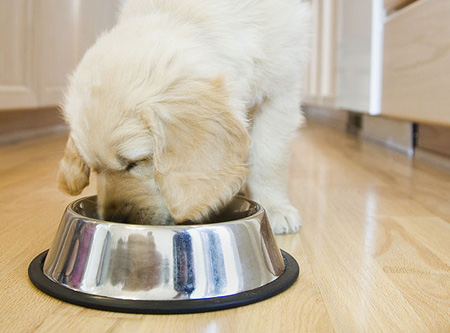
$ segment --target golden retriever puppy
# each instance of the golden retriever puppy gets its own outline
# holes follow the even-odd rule
[[[122,8],[117,25],[102,35],[86,53],[71,78],[63,110],[70,132],[64,156],[60,164],[59,187],[65,192],[76,196],[89,182],[90,169],[97,173],[99,214],[102,219],[125,220],[133,223],[156,224],[179,223],[188,220],[200,222],[212,211],[217,211],[245,186],[249,196],[263,205],[267,211],[275,233],[297,232],[301,224],[297,210],[289,202],[287,188],[290,143],[301,121],[300,100],[302,69],[307,57],[310,9],[308,4],[298,0],[128,0]]]

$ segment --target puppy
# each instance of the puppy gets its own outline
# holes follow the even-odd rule
[[[70,128],[70,134],[58,176],[59,189],[76,196],[88,185],[90,170],[97,174],[98,210],[100,218],[149,224],[170,224],[188,220],[200,222],[212,211],[217,211],[245,186],[248,195],[266,208],[275,234],[295,232],[300,228],[300,216],[288,199],[287,186],[290,143],[303,118],[299,109],[303,66],[307,57],[310,9],[308,3],[295,0],[130,0],[122,7],[117,25],[102,35],[86,53],[71,78],[62,112]]]

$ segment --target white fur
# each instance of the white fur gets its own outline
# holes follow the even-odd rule
[[[197,88],[188,82],[207,82],[220,78],[227,96],[226,105],[234,119],[251,134],[252,144],[248,158],[250,173],[247,180],[248,194],[267,209],[274,233],[287,233],[299,231],[300,223],[298,212],[289,202],[287,188],[290,143],[303,118],[300,111],[300,93],[309,36],[310,7],[308,3],[297,0],[129,0],[122,8],[118,23],[112,30],[100,36],[96,43],[86,54],[72,77],[63,112],[71,128],[71,137],[87,166],[96,169],[104,180],[106,175],[124,168],[117,156],[125,156],[126,160],[137,161],[155,153],[155,141],[148,134],[148,129],[154,132],[174,121],[176,116],[162,109],[146,119],[158,117],[158,125],[142,122],[141,109],[150,108],[155,111],[166,102],[177,102]],[[214,205],[221,205],[237,192],[240,182],[236,180],[224,198],[215,201]],[[146,171],[150,178],[147,189],[156,190],[153,172]],[[156,209],[167,215],[167,208],[161,207],[162,203]],[[174,85],[178,90],[171,95]]]

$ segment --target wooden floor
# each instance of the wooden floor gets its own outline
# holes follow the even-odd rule
[[[373,144],[361,142],[342,133],[310,123],[300,134],[294,146],[290,184],[291,198],[302,214],[303,226],[297,235],[277,236],[278,245],[298,259],[301,270],[300,277],[294,286],[274,298],[252,305],[219,312],[190,315],[136,315],[96,311],[64,303],[48,296],[35,289],[28,279],[27,266],[35,256],[50,246],[64,208],[73,199],[60,194],[56,188],[55,175],[64,144],[65,136],[53,136],[13,145],[0,147],[0,268],[0,332],[7,332],[123,332],[409,332],[450,332],[450,175]],[[92,186],[83,194],[96,192]]]

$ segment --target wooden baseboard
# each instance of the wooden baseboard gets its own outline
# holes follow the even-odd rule
[[[66,131],[67,127],[64,122],[59,111],[56,107],[54,108],[48,108],[24,110],[6,111],[0,112],[0,144],[7,144],[30,139],[40,136],[59,132]]]
[[[414,139],[413,124],[410,122],[397,120],[376,116],[364,116],[361,135],[363,139],[374,141],[396,150],[404,153],[410,156],[414,155]]]
[[[310,119],[315,121],[340,130],[345,131],[347,130],[348,122],[348,112],[337,109],[332,109],[316,107],[311,105],[304,105],[303,108],[306,118]]]
[[[450,172],[450,156],[440,154],[426,149],[420,148],[416,148],[414,157],[415,159],[423,161]]]
[[[309,105],[305,105],[304,109],[307,118],[358,136],[365,140],[369,140],[396,150],[411,156],[414,154],[414,141],[413,124],[409,122],[398,120],[377,116],[371,116],[339,109],[322,108]]]
[[[372,141],[411,156],[418,160],[426,162],[450,171],[450,127],[435,126],[420,124],[415,125],[412,121],[401,120],[380,116],[372,116],[354,113],[343,110],[331,109],[307,105],[303,107],[307,119],[308,119],[357,135],[362,139]]]
[[[435,126],[420,124],[418,126],[417,147],[443,155],[450,157],[450,128],[448,127]]]

